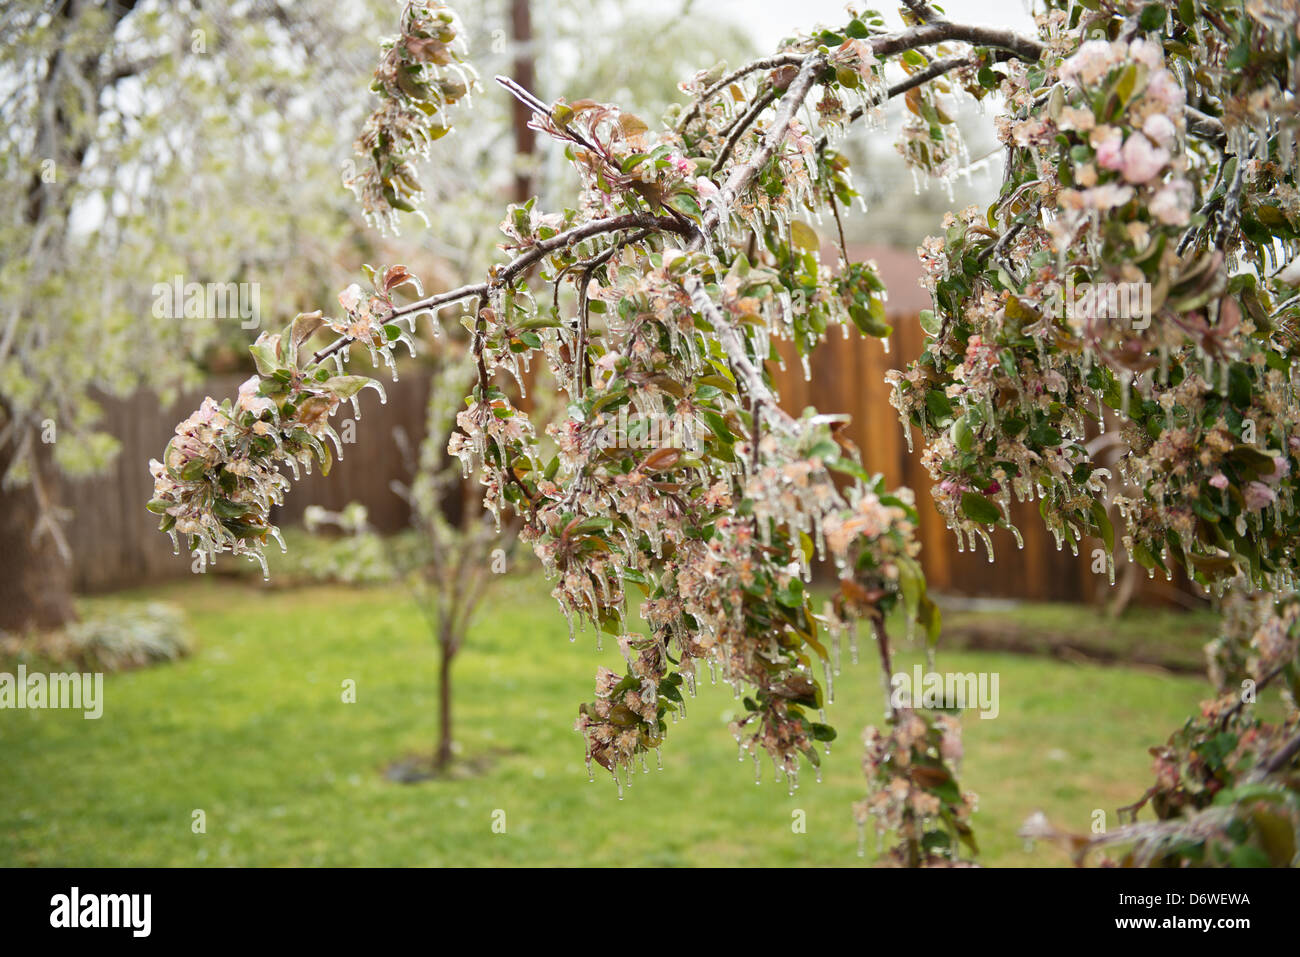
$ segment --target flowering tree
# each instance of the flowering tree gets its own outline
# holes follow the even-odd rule
[[[839,226],[856,192],[836,140],[898,96],[912,116],[897,147],[923,173],[950,175],[962,151],[952,118],[960,103],[996,97],[1006,158],[1004,184],[992,207],[953,215],[921,251],[934,301],[924,355],[892,380],[906,430],[920,429],[938,504],[962,544],[988,543],[1013,497],[1037,500],[1048,529],[1073,550],[1089,535],[1153,571],[1179,566],[1214,592],[1237,580],[1256,593],[1253,615],[1237,615],[1218,652],[1222,697],[1158,753],[1155,820],[1104,835],[1138,863],[1293,863],[1300,814],[1295,603],[1272,601],[1293,583],[1296,535],[1293,361],[1300,269],[1288,266],[1300,229],[1294,170],[1298,5],[1204,1],[1045,3],[1037,13],[1038,37],[957,23],[924,2],[908,2],[901,31],[871,11],[787,41],[773,56],[684,82],[689,103],[670,111],[662,128],[592,99],[544,104],[514,86],[539,131],[559,142],[582,182],[573,208],[545,213],[530,201],[507,210],[503,260],[480,282],[426,297],[405,267],[391,266],[340,296],[340,318],[309,314],[253,345],[259,371],[234,402],[204,402],[153,466],[163,528],[205,552],[260,556],[289,469],[315,458],[328,465],[329,414],[377,380],[344,373],[353,346],[388,364],[419,316],[464,303],[476,381],[448,447],[481,482],[491,512],[514,517],[550,575],[563,614],[616,638],[628,663],[623,675],[602,671],[578,721],[590,759],[619,778],[662,743],[703,665],[748,694],[733,733],[759,766],[764,752],[791,784],[835,733],[820,717],[840,640],[868,628],[887,677],[893,671],[886,617],[897,610],[933,644],[941,626],[918,563],[912,495],[865,473],[837,415],[783,411],[764,368],[782,337],[804,357],[834,333],[886,336],[883,284],[868,264],[849,262]],[[381,225],[420,200],[413,160],[450,128],[452,107],[475,83],[452,13],[438,3],[408,3],[375,77],[381,101],[357,144],[368,161],[350,185]],[[959,863],[976,845],[968,822],[974,799],[956,784],[960,729],[948,714],[889,703],[885,728],[867,730],[868,796],[855,810],[893,838],[887,859],[905,865]],[[506,389],[534,361],[545,362],[567,395],[568,417],[550,429],[559,451],[545,460],[533,424]],[[1105,406],[1123,421],[1122,494],[1107,502],[1108,472],[1093,463],[1086,443]],[[630,431],[699,435],[693,443],[609,443],[608,425],[621,414]],[[1290,690],[1283,722],[1265,726],[1254,713],[1255,691],[1273,684]],[[806,585],[819,559],[833,563],[838,579],[832,602],[818,610]],[[840,240],[837,261],[824,263],[811,216]],[[1143,309],[1113,308],[1113,285],[1138,292]],[[1036,820],[1026,833],[1094,847]],[[629,585],[642,592],[640,628],[627,619]],[[336,337],[314,352],[306,343],[325,328]]]
[[[261,319],[256,312],[196,315],[185,302],[160,311],[153,285],[184,279],[236,284],[268,275],[300,294],[335,285],[328,253],[353,220],[329,193],[344,153],[330,140],[340,110],[363,99],[356,90],[370,56],[352,21],[372,0],[349,5],[313,0],[293,5],[257,0],[240,5],[93,0],[63,3],[22,0],[4,4],[0,36],[0,207],[7,211],[0,229],[0,550],[12,559],[0,581],[0,629],[20,634],[32,628],[58,628],[74,616],[60,477],[85,478],[105,469],[120,444],[102,425],[98,399],[146,387],[164,392],[197,377],[197,362],[209,348]],[[234,194],[257,194],[258,203],[230,205]]]

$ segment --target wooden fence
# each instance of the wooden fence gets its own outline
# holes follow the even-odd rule
[[[1014,506],[1011,514],[1025,541],[1021,551],[1010,533],[1001,529],[992,535],[997,563],[991,565],[982,547],[977,553],[957,551],[957,536],[947,528],[930,495],[931,478],[921,463],[922,444],[918,431],[913,429],[915,450],[910,452],[896,409],[890,404],[885,375],[889,369],[901,369],[920,355],[925,341],[918,314],[930,305],[929,294],[920,285],[921,268],[914,253],[875,247],[858,247],[849,251],[855,260],[874,260],[889,289],[887,316],[894,329],[887,354],[881,341],[852,334],[847,341],[830,341],[811,356],[809,379],[789,350],[785,367],[774,376],[785,407],[794,414],[811,405],[823,412],[849,413],[853,418],[847,434],[860,447],[867,471],[882,473],[891,486],[905,485],[915,491],[920,519],[921,560],[932,589],[961,595],[1068,601],[1093,599],[1099,578],[1091,572],[1084,548],[1077,559],[1068,549],[1058,552],[1033,503]]]
[[[933,588],[950,593],[1046,600],[1086,600],[1094,597],[1099,577],[1090,572],[1086,549],[1079,558],[1057,550],[1032,505],[1016,507],[1015,514],[1026,544],[1020,553],[1006,531],[993,535],[998,564],[990,565],[984,553],[957,552],[955,535],[946,528],[929,497],[930,478],[921,465],[921,444],[910,454],[883,377],[888,369],[902,367],[921,352],[923,335],[917,317],[929,298],[917,285],[919,270],[913,254],[873,248],[855,250],[855,258],[876,258],[890,288],[889,318],[895,329],[888,355],[878,340],[857,337],[829,343],[813,357],[809,382],[797,361],[775,375],[785,406],[795,414],[810,404],[825,412],[847,412],[854,418],[848,433],[862,450],[867,470],[883,473],[891,484],[914,488],[921,516],[922,561]],[[189,575],[189,561],[173,554],[168,539],[156,530],[157,520],[143,509],[152,489],[146,461],[159,456],[175,425],[208,394],[218,398],[235,394],[240,377],[218,377],[165,408],[150,394],[105,403],[107,428],[122,441],[122,452],[108,475],[70,486],[66,499],[77,511],[68,531],[76,553],[76,583],[81,590],[96,591]],[[364,503],[379,530],[396,531],[407,525],[406,505],[390,490],[389,482],[402,471],[402,461],[392,437],[398,425],[415,438],[422,433],[428,377],[408,372],[399,382],[386,385],[390,401],[381,406],[370,392],[363,393],[363,421],[356,424],[356,440],[326,478],[318,470],[295,485],[275,520],[282,525],[295,523],[310,502],[336,509],[353,500]]]

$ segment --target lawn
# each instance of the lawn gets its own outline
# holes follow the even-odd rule
[[[688,700],[689,719],[671,727],[662,770],[639,774],[622,802],[607,773],[588,783],[581,738],[572,730],[577,704],[590,696],[595,667],[619,658],[613,640],[598,654],[590,631],[573,644],[540,579],[504,580],[475,627],[456,668],[458,736],[464,760],[487,769],[456,779],[400,785],[382,773],[392,760],[433,747],[436,707],[436,655],[422,618],[401,592],[385,588],[273,590],[210,579],[88,602],[150,598],[176,602],[188,611],[197,654],[178,663],[106,677],[103,719],[87,721],[76,711],[0,711],[0,865],[860,865],[851,804],[863,794],[858,734],[882,712],[879,676],[869,657],[841,672],[827,718],[841,730],[819,784],[807,773],[793,797],[766,766],[760,787],[749,759],[741,763],[726,724],[738,706],[729,689],[703,681],[700,697]],[[1139,796],[1150,778],[1147,748],[1165,739],[1206,695],[1205,683],[1188,677],[1001,653],[953,651],[940,656],[941,670],[999,672],[1002,711],[994,721],[967,715],[963,783],[981,795],[975,823],[985,865],[1062,864],[1065,857],[1050,847],[1027,851],[1015,832],[1028,813],[1040,808],[1059,824],[1086,831],[1094,808],[1113,810]],[[806,833],[792,832],[793,811],[806,811]],[[192,833],[193,811],[204,811],[207,833]],[[343,703],[343,684],[354,680],[357,702]],[[897,664],[909,668],[917,656],[902,654]]]

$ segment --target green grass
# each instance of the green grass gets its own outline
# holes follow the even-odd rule
[[[750,760],[740,763],[726,723],[738,706],[727,687],[704,684],[687,721],[671,726],[662,771],[639,774],[623,801],[606,773],[589,784],[573,722],[578,702],[589,699],[595,667],[618,657],[613,641],[597,656],[590,631],[570,645],[564,621],[538,579],[504,581],[475,627],[456,668],[458,739],[466,759],[494,759],[481,776],[408,785],[387,781],[382,770],[394,759],[433,748],[436,707],[436,656],[420,616],[400,592],[383,589],[276,591],[208,580],[97,601],[163,598],[186,608],[197,640],[197,654],[179,663],[105,677],[105,716],[89,722],[73,711],[0,711],[0,865],[859,865],[850,805],[863,794],[858,733],[882,711],[878,674],[870,661],[842,670],[828,717],[841,731],[819,784],[807,773],[793,798],[766,767],[759,787]],[[952,652],[940,656],[942,670],[999,672],[1002,714],[994,721],[967,716],[963,784],[981,794],[975,824],[986,864],[1062,864],[1062,854],[1047,846],[1028,853],[1014,833],[1026,815],[1041,807],[1056,823],[1086,831],[1093,808],[1113,809],[1138,797],[1149,781],[1149,748],[1178,727],[1207,691],[1196,679],[1005,654]],[[792,834],[793,810],[806,811],[807,833]],[[195,808],[206,812],[206,835],[190,831]],[[344,680],[356,681],[357,703],[341,702]],[[506,834],[493,833],[493,812],[505,811]]]

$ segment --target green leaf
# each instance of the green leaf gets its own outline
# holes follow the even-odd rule
[[[963,492],[961,503],[961,507],[964,514],[972,521],[980,524],[995,525],[1001,520],[1001,511],[994,503],[982,494],[971,491]]]
[[[274,343],[270,341],[255,343],[248,348],[253,357],[258,373],[264,376],[271,376],[282,367],[275,351]]]
[[[926,399],[926,407],[932,421],[937,425],[941,424],[951,418],[953,411],[951,403],[947,396],[941,390],[932,389],[927,392]]]
[[[715,436],[725,445],[731,446],[736,438],[728,427],[724,418],[718,413],[711,410],[705,409],[701,411],[701,416]]]
[[[1108,552],[1114,553],[1114,530],[1106,508],[1101,501],[1094,499],[1091,506],[1091,515]]]
[[[807,224],[797,220],[791,220],[790,225],[791,237],[795,246],[809,252],[815,252],[820,249],[820,240],[815,230]]]
[[[975,435],[967,416],[964,415],[954,420],[950,432],[950,436],[955,446],[962,452],[969,452],[975,447]]]
[[[850,318],[863,334],[879,338],[887,337],[892,331],[892,327],[886,322],[886,313],[883,301],[873,296],[865,306],[860,303],[853,303],[849,309]]]
[[[334,376],[321,384],[321,388],[331,392],[341,398],[349,398],[357,394],[365,385],[371,381],[369,377],[357,375]]]
[[[916,560],[908,556],[900,555],[896,561],[899,587],[905,607],[909,615],[914,616],[918,614],[921,601],[926,589],[924,576],[922,568]]]
[[[942,620],[941,610],[934,601],[926,595],[921,598],[916,617],[917,622],[925,629],[927,642],[932,647],[936,645],[941,634]]]
[[[1139,17],[1139,25],[1143,31],[1153,31],[1163,28],[1166,18],[1166,11],[1163,3],[1150,3],[1143,9]]]
[[[812,735],[815,740],[826,742],[835,740],[837,736],[837,732],[832,726],[817,722],[812,722],[810,726]]]

